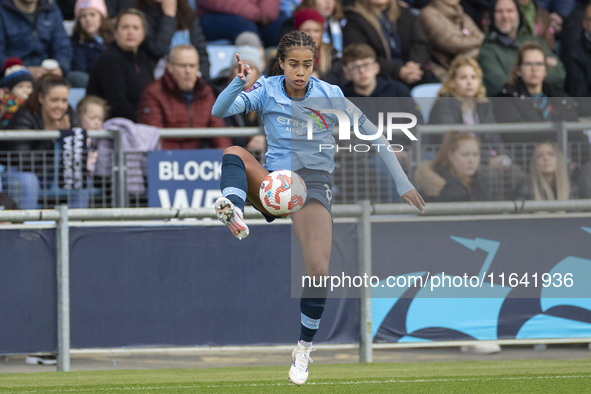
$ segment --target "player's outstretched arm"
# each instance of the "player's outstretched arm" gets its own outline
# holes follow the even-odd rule
[[[237,98],[246,83],[251,70],[249,65],[244,65],[238,54],[236,56],[238,63],[238,69],[236,77],[231,82],[220,94],[216,100],[212,108],[212,115],[221,118],[230,116],[244,112],[246,107],[244,101]]]

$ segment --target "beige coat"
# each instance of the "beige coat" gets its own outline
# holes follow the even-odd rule
[[[432,47],[432,57],[436,64],[433,71],[437,77],[443,81],[446,79],[449,68],[456,55],[463,54],[476,58],[484,38],[484,34],[467,14],[465,14],[461,5],[452,6],[448,4],[443,0],[431,0],[431,2],[421,10],[420,17],[423,28],[427,35]]]

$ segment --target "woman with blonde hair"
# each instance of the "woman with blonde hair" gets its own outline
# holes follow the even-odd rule
[[[529,173],[528,179],[522,182],[516,189],[514,195],[514,199],[519,200],[568,200],[572,198],[576,195],[576,190],[571,190],[571,184],[568,173],[566,162],[562,153],[556,144],[549,142],[544,142],[537,145],[531,158]]]
[[[450,129],[444,136],[442,143],[433,161],[425,161],[420,164],[415,174],[415,182],[420,193],[424,196],[426,201],[444,202],[451,201],[480,201],[489,199],[480,182],[477,173],[480,163],[480,141],[475,136]]]
[[[495,118],[489,101],[486,97],[486,90],[482,82],[483,78],[482,70],[475,59],[466,55],[458,55],[451,64],[447,79],[444,81],[438,97],[430,112],[429,123],[438,124],[458,124],[475,125],[483,123],[495,123]],[[496,133],[485,133],[480,136],[483,142],[500,142],[502,138]],[[430,143],[439,143],[442,139],[431,138]]]

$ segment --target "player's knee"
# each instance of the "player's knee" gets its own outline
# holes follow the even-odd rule
[[[242,158],[242,157],[245,152],[248,153],[245,149],[239,146],[233,145],[235,146],[231,146],[224,149],[223,153],[224,155],[231,154],[236,155]]]

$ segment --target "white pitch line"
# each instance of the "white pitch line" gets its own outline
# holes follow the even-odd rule
[[[502,380],[506,381],[517,380],[565,379],[584,378],[591,378],[591,375],[566,375],[564,376],[534,376],[512,377],[469,378],[452,378],[430,379],[399,379],[377,380],[350,381],[332,382],[311,382],[306,385],[332,385],[348,385],[371,384],[396,383],[428,383],[451,382],[497,381]],[[267,387],[290,386],[293,384],[287,383],[263,383],[241,384],[215,385],[203,385],[199,384],[189,385],[164,386],[138,387],[123,387],[101,388],[86,389],[82,387],[70,389],[51,388],[44,388],[42,392],[72,392],[123,391],[159,390],[182,389],[205,388],[252,388]],[[23,393],[35,393],[39,391],[23,391]]]

